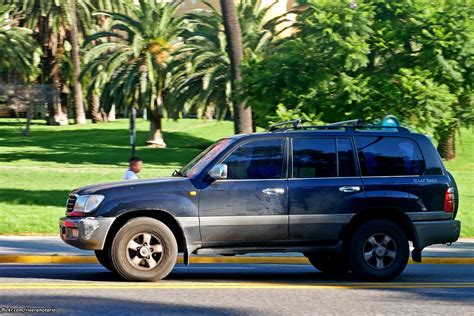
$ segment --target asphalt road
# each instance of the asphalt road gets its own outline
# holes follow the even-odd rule
[[[387,314],[474,315],[474,265],[410,265],[400,278],[390,283],[360,283],[348,277],[340,278],[325,275],[306,265],[258,265],[232,264],[196,265],[189,267],[178,265],[167,279],[157,283],[128,283],[120,281],[114,274],[97,265],[0,265],[0,313],[15,310],[7,308],[54,308],[56,314],[89,314],[93,313],[110,314],[208,314],[253,315],[346,314],[350,315],[373,314]]]

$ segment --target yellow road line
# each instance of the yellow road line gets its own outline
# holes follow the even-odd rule
[[[49,264],[53,263],[58,264],[83,264],[98,263],[97,259],[93,256],[55,255],[0,255],[0,263],[14,263],[37,264]],[[238,256],[234,257],[222,257],[191,257],[191,263],[196,264],[228,263],[243,264],[309,264],[308,260],[303,257],[242,257]],[[424,257],[422,264],[474,264],[474,258],[454,258],[432,257]],[[183,263],[183,258],[179,256],[177,263]],[[409,264],[418,264],[410,259]]]
[[[121,289],[191,289],[284,289],[401,289],[424,288],[474,288],[474,283],[470,282],[448,282],[444,283],[371,283],[323,284],[286,284],[278,283],[274,284],[270,283],[222,283],[182,284],[170,283],[122,283],[118,284],[104,283],[45,283],[8,283],[0,284],[0,290],[22,290],[29,289],[33,290],[50,289],[58,289],[62,290],[71,289]]]

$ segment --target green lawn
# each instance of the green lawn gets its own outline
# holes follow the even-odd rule
[[[0,234],[55,234],[57,230],[57,220],[64,212],[66,199],[69,191],[77,187],[93,183],[120,180],[127,167],[126,161],[130,154],[128,124],[126,120],[104,124],[80,126],[50,127],[39,122],[32,126],[31,137],[21,137],[14,120],[0,119]],[[201,150],[216,140],[234,133],[232,122],[208,122],[186,119],[178,122],[164,121],[165,139],[168,145],[168,149],[150,149],[143,146],[138,147],[138,155],[144,159],[145,167],[140,177],[147,178],[170,175],[172,170],[180,167]],[[462,145],[458,144],[458,157],[455,161],[447,163],[447,167],[456,177],[460,191],[460,206],[459,217],[463,223],[462,235],[474,237],[474,135],[472,131],[462,130]],[[140,120],[137,127],[138,144],[144,144],[147,136],[148,123]]]
[[[474,237],[474,131],[472,130],[463,129],[461,135],[461,141],[458,140],[456,144],[457,152],[457,159],[445,163],[448,170],[452,173],[456,180],[460,195],[460,201],[458,217],[456,217],[462,221],[462,237]]]
[[[128,124],[127,119],[105,124],[90,124],[83,126],[49,127],[40,122],[32,126],[31,137],[21,137],[14,120],[0,119],[0,234],[55,234],[57,230],[57,222],[59,217],[64,214],[66,199],[70,190],[89,184],[120,180],[127,167],[127,160],[130,155]],[[151,149],[141,146],[137,148],[138,155],[144,160],[144,169],[141,175],[142,179],[170,175],[173,170],[178,168],[217,139],[233,134],[233,124],[229,122],[207,122],[188,119],[178,121],[164,121],[165,137],[168,149]],[[148,123],[140,120],[137,125],[137,144],[144,145],[148,133]]]

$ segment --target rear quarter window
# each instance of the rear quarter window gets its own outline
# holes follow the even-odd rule
[[[425,169],[425,162],[418,146],[413,140],[407,138],[397,137],[357,137],[355,138],[362,176],[401,176],[420,175],[424,173]]]

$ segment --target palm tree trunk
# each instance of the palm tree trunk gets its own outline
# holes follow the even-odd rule
[[[61,75],[60,77],[58,66],[59,68],[58,62],[54,61],[51,66],[49,75],[51,83],[55,92],[52,102],[49,107],[48,112],[49,110],[48,125],[68,125],[68,120],[67,113],[63,112],[63,100],[64,96],[61,92],[62,84]]]
[[[164,141],[162,131],[162,106],[163,100],[161,96],[157,100],[158,105],[153,110],[149,110],[150,114],[150,132],[148,141],[146,142],[147,146],[157,148],[166,148],[166,144]]]
[[[74,93],[75,111],[75,124],[86,124],[86,119],[83,99],[82,88],[79,78],[80,76],[80,63],[79,48],[78,37],[79,35],[77,23],[77,15],[76,0],[71,0],[71,10],[72,22],[70,34],[72,59],[73,71],[73,77],[72,81]]]
[[[203,116],[204,120],[211,121],[213,120],[215,112],[215,105],[211,103],[207,103],[204,110]]]
[[[113,104],[110,109],[108,113],[107,114],[107,121],[115,121],[116,119],[116,108],[115,104]]]
[[[241,63],[243,59],[242,37],[241,30],[234,1],[232,0],[220,0],[226,37],[229,56],[231,64],[232,82],[232,96],[234,111],[234,130],[236,134],[245,133],[252,133],[252,111],[250,106],[246,106],[246,102],[238,97],[237,89],[242,78],[241,75]]]
[[[456,157],[455,144],[455,133],[456,129],[455,127],[451,127],[448,131],[442,133],[439,141],[438,148],[438,153],[439,151],[441,157],[446,160],[451,160],[455,158]]]
[[[42,83],[46,83],[50,85],[54,91],[54,96],[48,103],[48,108],[47,125],[68,125],[68,121],[67,112],[63,112],[62,105],[62,95],[61,93],[63,82],[59,72],[59,65],[58,50],[60,50],[59,44],[55,34],[50,31],[49,26],[49,18],[47,17],[40,17],[39,24],[39,34],[37,39],[41,46],[43,51],[42,70],[43,75],[41,81]],[[45,77],[47,74],[47,81]]]
[[[94,94],[90,95],[89,100],[90,114],[92,119],[92,123],[98,123],[103,121],[103,118],[100,112],[100,98],[97,94]]]

